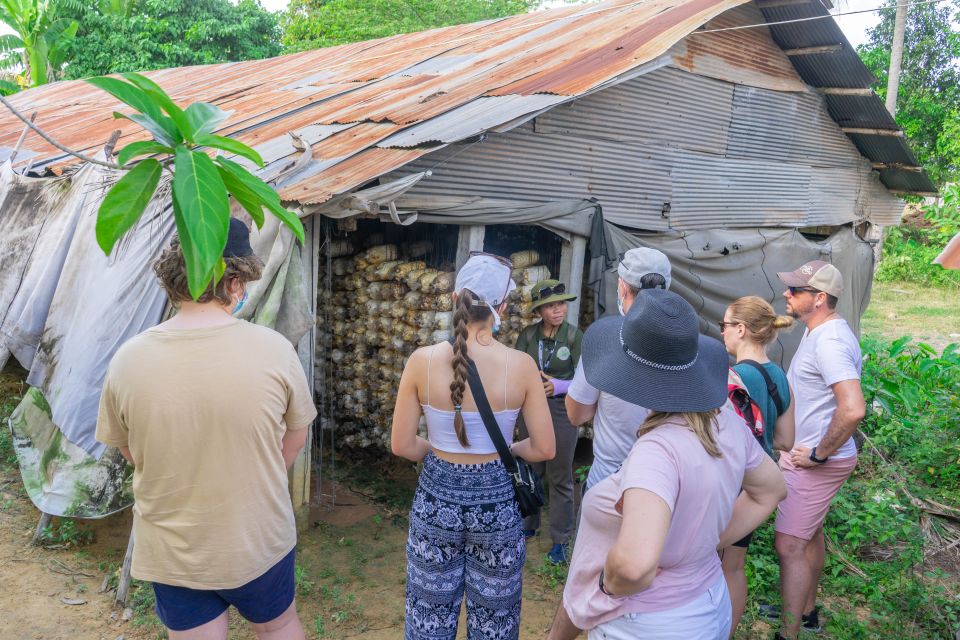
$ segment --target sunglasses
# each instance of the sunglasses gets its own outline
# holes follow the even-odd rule
[[[544,287],[537,291],[535,296],[534,301],[538,301],[551,296],[564,294],[566,291],[565,283],[560,283],[552,287]]]
[[[736,321],[729,322],[723,321],[718,322],[719,329],[721,334],[724,333],[726,326],[735,326],[743,323]]]
[[[513,269],[513,265],[512,261],[505,257],[494,254],[481,251],[469,251],[469,257],[474,257],[479,256],[488,257],[493,259],[502,264],[508,268],[512,271]]]
[[[789,293],[790,291],[791,296],[795,296],[799,293],[805,292],[818,293],[821,291],[815,288],[807,287],[796,287],[792,286],[788,288]]]

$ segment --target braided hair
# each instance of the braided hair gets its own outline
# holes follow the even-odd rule
[[[451,398],[455,410],[454,423],[454,429],[458,439],[463,447],[469,447],[469,443],[462,414],[462,404],[468,373],[468,351],[467,344],[468,332],[467,325],[472,322],[485,321],[492,315],[490,310],[484,303],[476,304],[480,301],[473,292],[465,288],[458,293],[454,307],[453,326],[453,359],[452,363],[454,378],[450,386]]]

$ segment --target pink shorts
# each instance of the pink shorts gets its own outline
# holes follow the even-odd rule
[[[779,463],[787,489],[787,497],[778,506],[775,527],[776,532],[807,540],[811,539],[823,523],[833,498],[855,468],[857,461],[857,456],[839,459],[832,459],[824,464],[807,468],[796,467],[790,460],[788,455],[781,455]]]

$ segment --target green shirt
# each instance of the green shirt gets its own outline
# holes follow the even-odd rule
[[[552,377],[563,380],[572,380],[581,354],[581,344],[583,335],[581,331],[568,322],[563,322],[553,338],[544,336],[542,322],[538,322],[523,329],[517,339],[516,348],[531,355],[537,363],[540,370]]]

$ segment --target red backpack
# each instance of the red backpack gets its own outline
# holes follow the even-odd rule
[[[750,396],[739,375],[734,369],[730,368],[728,375],[728,398],[736,413],[742,417],[756,439],[762,444],[765,428],[762,411]]]

